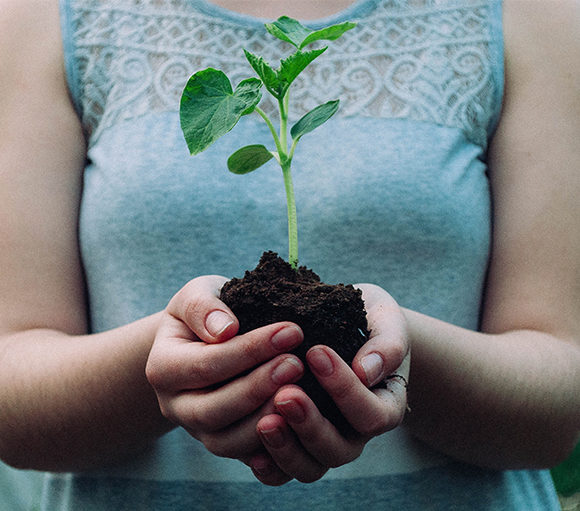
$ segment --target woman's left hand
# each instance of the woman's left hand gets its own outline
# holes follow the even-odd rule
[[[257,430],[268,454],[259,454],[246,461],[261,482],[270,485],[280,485],[294,479],[304,482],[313,482],[321,478],[329,469],[351,462],[361,454],[366,443],[372,438],[397,427],[402,421],[407,408],[406,387],[409,375],[410,351],[405,318],[399,306],[387,292],[374,285],[363,284],[356,286],[362,290],[371,334],[369,341],[359,350],[350,368],[329,346],[314,346],[307,354],[308,365],[320,383],[332,398],[354,430],[354,434],[345,437],[323,416],[305,392],[297,385],[288,385],[279,390],[274,399],[278,414],[265,415],[257,424]]]

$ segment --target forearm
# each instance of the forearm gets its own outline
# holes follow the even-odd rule
[[[580,430],[580,349],[577,345],[540,332],[517,331],[496,335],[483,334],[459,328],[410,311],[405,311],[412,343],[412,365],[409,392],[410,410],[406,422],[416,435],[435,448],[464,461],[494,468],[548,467],[556,463],[574,446]]]
[[[23,468],[58,471],[87,469],[109,463],[142,449],[155,438],[171,428],[160,414],[155,395],[145,377],[145,363],[154,338],[159,316],[155,315],[120,328],[103,333],[85,336],[69,336],[59,332],[46,330],[34,330],[10,335],[0,339],[0,407],[2,414],[0,425],[0,454],[8,463]]]

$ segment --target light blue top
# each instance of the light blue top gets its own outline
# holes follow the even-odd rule
[[[38,511],[40,508],[40,499],[43,482],[43,474],[39,472],[18,470],[12,468],[0,462],[0,510],[5,511]]]
[[[301,141],[295,158],[294,175],[298,206],[301,263],[315,269],[326,282],[373,282],[389,290],[402,305],[468,328],[477,329],[490,244],[491,214],[485,151],[501,107],[503,74],[500,0],[358,0],[349,9],[311,26],[350,19],[359,23],[311,66],[292,91],[293,118],[330,99],[341,98],[340,114]],[[209,66],[222,69],[236,82],[253,74],[243,57],[242,46],[274,62],[288,50],[266,33],[260,20],[230,12],[202,0],[61,0],[62,24],[70,90],[90,141],[80,222],[81,249],[87,279],[93,331],[113,328],[162,309],[174,293],[191,278],[205,274],[241,275],[255,265],[264,248],[286,253],[286,215],[281,174],[273,163],[244,178],[227,173],[226,156],[245,144],[270,143],[268,130],[258,116],[244,117],[240,125],[204,153],[190,158],[180,131],[177,111],[180,94],[189,74]],[[556,510],[558,505],[547,471],[490,471],[462,464],[426,448],[402,427],[371,441],[359,460],[330,472],[316,484],[293,483],[275,489],[261,485],[241,462],[214,457],[180,428],[164,436],[144,455],[114,469],[47,476],[44,494],[44,510],[162,510],[223,509],[330,510],[351,509]]]

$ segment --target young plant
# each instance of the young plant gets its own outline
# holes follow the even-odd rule
[[[276,149],[270,150],[260,144],[245,146],[233,153],[227,161],[228,169],[235,174],[245,174],[257,169],[273,158],[277,161],[282,171],[286,193],[288,216],[288,262],[295,270],[298,266],[298,233],[296,208],[291,171],[291,166],[296,147],[301,138],[330,119],[338,109],[339,100],[329,101],[312,109],[293,125],[288,139],[289,92],[292,83],[309,64],[326,51],[327,47],[305,50],[312,43],[323,40],[336,40],[349,30],[355,27],[356,23],[346,22],[316,30],[309,29],[294,19],[284,16],[276,21],[265,25],[267,31],[273,36],[294,46],[296,51],[281,61],[278,69],[274,69],[261,57],[244,50],[246,58],[258,76],[242,80],[234,90],[229,79],[222,71],[210,68],[197,72],[191,76],[182,94],[180,105],[180,117],[181,127],[190,152],[192,156],[205,150],[220,137],[232,130],[242,116],[255,113],[263,119],[272,135]],[[274,97],[278,104],[279,116],[278,131],[266,113],[258,106],[262,98],[262,85]]]

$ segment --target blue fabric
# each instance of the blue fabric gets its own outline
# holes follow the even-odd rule
[[[223,511],[241,509],[268,511],[302,511],[306,509],[344,511],[358,510],[377,511],[401,509],[403,502],[405,511],[472,511],[476,509],[499,511],[527,510],[538,511],[557,509],[552,498],[543,495],[543,489],[550,479],[544,472],[532,474],[502,473],[478,470],[468,466],[455,465],[445,469],[421,471],[411,474],[340,481],[323,481],[310,485],[291,483],[283,487],[275,488],[249,483],[196,483],[180,481],[162,482],[151,482],[114,479],[104,481],[90,478],[80,478],[75,481],[71,492],[80,510],[90,511],[108,508],[117,511],[153,511],[167,509],[178,511]],[[328,494],[333,495],[332,505],[328,501]],[[140,495],[139,500],[135,500],[133,493]]]
[[[456,130],[408,120],[338,119],[304,138],[294,163],[302,262],[316,269],[326,282],[374,282],[387,288],[401,304],[469,328],[476,328],[489,244],[489,196],[481,148],[464,142],[464,136]],[[101,136],[99,144],[90,150],[91,165],[87,166],[81,224],[81,240],[91,293],[94,329],[112,328],[163,308],[174,293],[193,276],[214,273],[237,277],[256,264],[262,249],[272,249],[284,254],[287,246],[285,197],[280,174],[274,163],[247,176],[235,176],[224,169],[227,156],[240,146],[268,137],[267,129],[256,119],[243,119],[236,135],[223,138],[206,152],[186,160],[178,152],[136,162],[128,148],[155,141],[178,148],[183,144],[176,113],[166,113],[113,127]],[[435,139],[438,144],[427,152],[415,152],[416,145],[431,146]],[[452,258],[454,264],[441,264],[443,258]],[[406,264],[400,265],[401,253],[406,254]]]
[[[42,486],[43,474],[38,472],[17,470],[10,467],[0,462],[0,510],[5,511],[37,511],[40,507],[40,501]]]
[[[358,20],[360,27],[343,37],[301,79],[292,92],[294,120],[309,108],[334,97],[341,97],[340,113],[300,142],[293,165],[298,208],[301,263],[316,270],[326,282],[372,282],[387,288],[402,305],[467,328],[477,329],[490,246],[491,212],[485,152],[502,107],[503,61],[500,1],[492,0],[404,1],[358,0],[352,7],[326,21]],[[244,144],[269,142],[268,130],[258,117],[244,117],[239,126],[203,153],[191,159],[180,132],[177,108],[182,88],[190,73],[210,65],[224,69],[236,82],[252,73],[240,52],[242,45],[272,60],[285,47],[273,44],[258,20],[226,11],[203,0],[144,0],[138,3],[113,0],[61,0],[66,61],[70,90],[90,144],[80,218],[81,251],[87,279],[92,331],[106,330],[161,310],[178,289],[196,275],[240,276],[256,264],[262,250],[286,251],[286,210],[281,174],[273,163],[245,177],[227,173],[226,157]],[[122,465],[84,474],[48,475],[44,495],[44,510],[315,509],[381,509],[558,510],[558,503],[547,471],[495,472],[464,465],[430,450],[401,427],[371,441],[358,461],[331,471],[319,483],[269,488],[259,484],[241,462],[214,457],[180,428],[166,435],[141,456]]]

